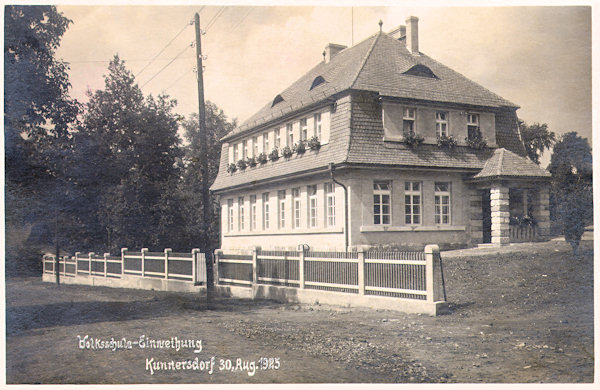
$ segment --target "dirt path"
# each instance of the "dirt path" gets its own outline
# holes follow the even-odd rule
[[[552,242],[532,245],[525,253],[500,254],[492,256],[449,257],[443,260],[451,314],[433,317],[364,309],[353,309],[320,305],[297,305],[222,299],[209,311],[194,296],[70,285],[58,288],[35,279],[7,281],[7,379],[8,383],[288,383],[309,382],[324,383],[373,382],[416,383],[452,382],[469,383],[569,383],[593,381],[593,243],[586,242],[580,256],[572,256],[568,244]],[[145,368],[145,359],[154,357],[155,361],[195,357],[192,351],[142,350],[138,349],[115,351],[79,350],[76,336],[87,334],[94,337],[138,339],[143,333],[157,339],[174,337],[203,339],[203,350],[198,357],[237,358],[256,361],[262,357],[280,357],[279,370],[261,370],[251,377],[245,372],[222,371],[209,375],[204,371],[155,372],[152,376]]]

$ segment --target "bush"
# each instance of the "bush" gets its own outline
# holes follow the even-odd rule
[[[270,153],[268,157],[270,161],[277,161],[279,158],[279,150],[276,148],[274,148]]]
[[[419,136],[413,131],[410,132],[404,135],[404,141],[410,148],[415,147],[419,145],[424,141],[423,137]]]
[[[470,138],[466,136],[465,140],[467,144],[470,148],[479,150],[483,149],[488,146],[486,140],[481,137],[481,135],[478,135],[478,136]]]
[[[308,146],[310,150],[318,150],[321,146],[319,139],[317,136],[313,136],[308,142]]]
[[[245,160],[244,159],[240,159],[237,163],[237,167],[241,170],[242,170],[246,169],[247,165]]]
[[[299,154],[303,154],[306,150],[306,145],[305,141],[301,140],[299,142],[294,145],[294,152],[298,153]]]
[[[260,153],[257,157],[256,159],[258,163],[262,164],[261,165],[266,163],[268,160],[268,156],[264,153]]]
[[[232,173],[236,172],[237,171],[237,167],[235,163],[230,163],[232,164],[229,164],[227,168],[227,172]]]
[[[447,136],[439,136],[437,139],[437,144],[440,148],[444,148],[450,150],[454,148],[456,146],[457,142],[455,138],[451,135]]]
[[[288,146],[286,146],[282,149],[282,153],[283,157],[288,158],[290,158],[291,157],[293,153],[292,149]]]
[[[255,167],[257,165],[257,161],[256,161],[255,157],[247,157],[246,162],[247,166],[251,167]]]

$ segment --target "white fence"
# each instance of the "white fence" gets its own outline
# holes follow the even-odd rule
[[[434,302],[446,300],[441,259],[437,246],[427,246],[424,252],[378,252],[362,250],[351,252],[275,251],[255,249],[247,251],[219,250],[215,251],[216,271],[216,280],[218,285],[248,287],[255,285],[267,285],[348,293],[353,294],[382,296]]]
[[[206,284],[206,271],[205,254],[194,248],[191,253],[180,253],[174,252],[170,249],[166,249],[162,252],[150,252],[145,247],[139,252],[130,251],[126,248],[122,248],[120,256],[111,256],[107,253],[99,255],[92,252],[86,255],[76,252],[75,256],[59,258],[58,270],[59,274],[65,277],[86,276],[96,276],[120,279],[125,275],[130,275],[145,278],[176,280],[198,284]],[[43,274],[55,274],[55,256],[43,256]]]

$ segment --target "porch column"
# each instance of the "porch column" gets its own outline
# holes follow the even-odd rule
[[[492,244],[505,245],[510,242],[509,231],[509,219],[510,215],[509,208],[509,188],[502,186],[496,186],[491,188],[490,192],[491,214],[491,226]]]
[[[468,189],[469,215],[469,225],[470,229],[471,245],[475,246],[479,244],[483,243],[483,224],[482,201],[482,196],[481,191],[473,187]]]
[[[533,200],[532,215],[537,222],[536,232],[539,239],[548,239],[550,232],[550,222],[549,199],[549,186],[545,185],[538,188],[537,194]]]

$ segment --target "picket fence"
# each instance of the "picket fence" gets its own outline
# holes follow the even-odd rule
[[[345,252],[303,251],[279,251],[254,249],[250,250],[216,250],[215,255],[217,284],[224,286],[250,287],[254,285],[265,285],[346,293],[353,294],[382,296],[434,302],[446,300],[441,258],[437,246],[427,246],[424,252],[382,252],[361,250]]]
[[[123,248],[120,256],[112,256],[107,253],[99,255],[92,252],[85,255],[77,251],[73,257],[63,257],[59,259],[58,270],[59,274],[64,277],[87,276],[97,276],[107,278],[121,279],[125,275],[129,275],[144,278],[175,280],[200,284],[206,284],[206,271],[205,254],[200,252],[199,249],[194,249],[189,253],[182,253],[174,252],[170,249],[166,249],[162,252],[150,252],[145,248],[138,252],[133,251]],[[55,275],[55,256],[45,255],[43,259],[43,273]]]

